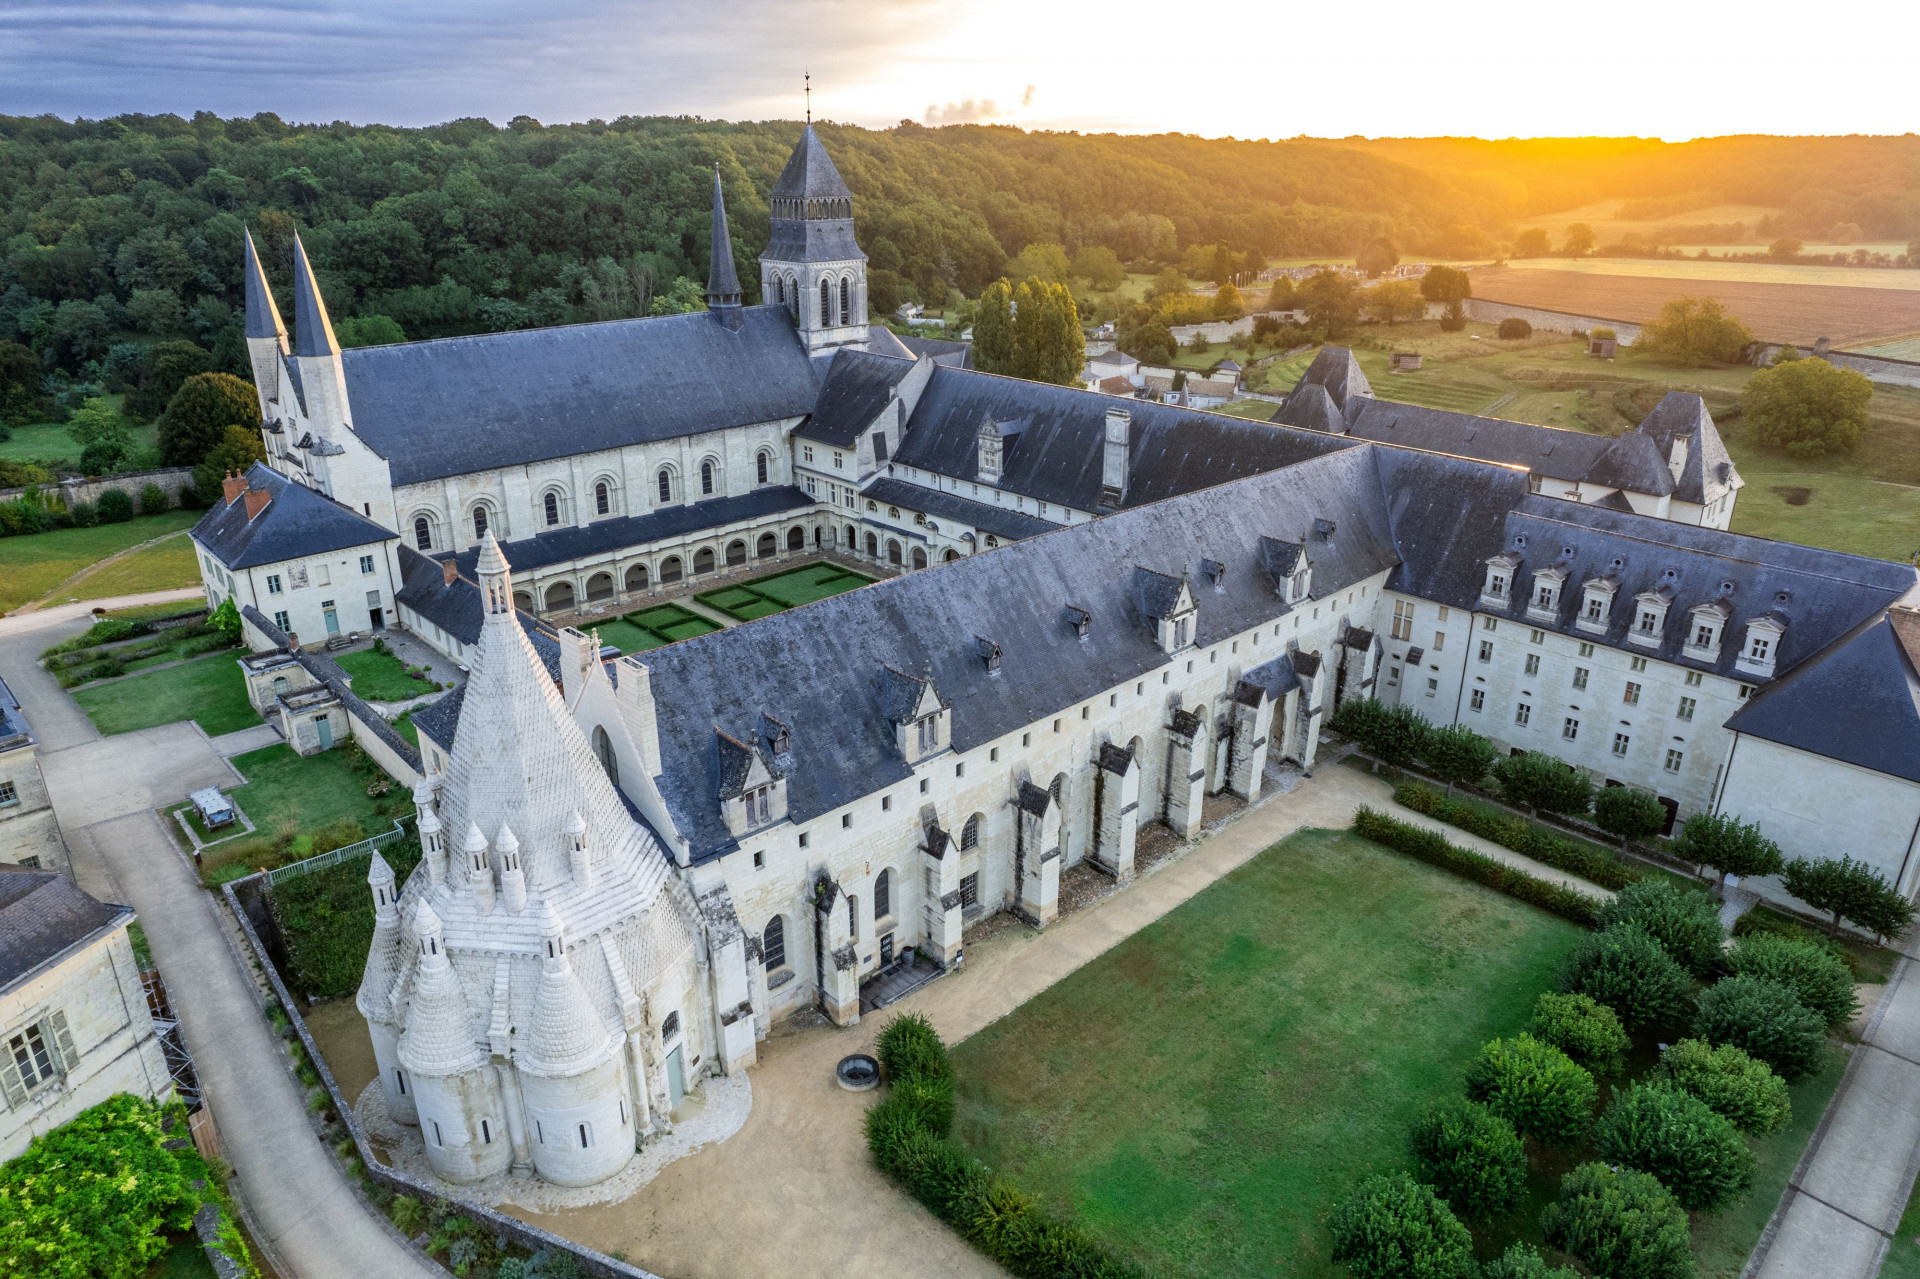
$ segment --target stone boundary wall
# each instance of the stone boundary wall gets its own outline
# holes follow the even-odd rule
[[[496,1235],[501,1235],[530,1250],[552,1249],[570,1252],[590,1279],[661,1279],[657,1275],[520,1220],[488,1206],[462,1199],[442,1186],[425,1182],[378,1160],[350,1101],[345,1097],[300,1012],[260,931],[262,927],[278,932],[264,901],[265,871],[222,885],[227,902],[316,1070],[342,1123],[348,1128],[368,1175],[398,1193],[443,1201]],[[367,1211],[378,1215],[378,1210],[368,1203]]]
[[[1211,321],[1198,324],[1170,326],[1170,332],[1181,346],[1189,345],[1195,333],[1203,334],[1208,342],[1226,342],[1233,338],[1251,335],[1255,318],[1268,315],[1282,323],[1305,321],[1306,312],[1298,310],[1286,311],[1252,311],[1238,319]]]
[[[1619,346],[1631,346],[1641,333],[1641,325],[1621,320],[1581,315],[1493,301],[1480,298],[1469,298],[1463,303],[1467,318],[1486,323],[1494,323],[1507,318],[1524,318],[1536,329],[1562,333],[1587,332],[1597,326],[1615,329]]]
[[[124,491],[137,502],[142,488],[150,483],[159,485],[177,505],[181,490],[193,488],[193,468],[179,467],[134,472],[93,478],[70,477],[39,486],[42,493],[60,492],[69,508],[76,502],[97,503],[103,493],[110,490]],[[23,488],[0,489],[0,501],[13,500],[24,492]]]
[[[1825,359],[1833,365],[1859,372],[1877,384],[1920,388],[1920,362],[1850,352],[1830,350],[1823,352],[1807,347],[1794,347],[1803,354]],[[1766,343],[1757,347],[1753,362],[1764,367],[1771,364],[1779,352],[1790,344]]]

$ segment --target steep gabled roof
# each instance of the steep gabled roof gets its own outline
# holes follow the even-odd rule
[[[1342,411],[1348,411],[1352,399],[1373,396],[1374,392],[1352,351],[1346,347],[1323,346],[1302,376],[1297,386],[1316,385],[1323,387]]]
[[[268,504],[250,520],[245,497],[219,501],[193,526],[192,538],[231,571],[396,540],[397,535],[327,496],[295,482],[262,463],[255,463],[245,475],[250,489],[268,492]]]
[[[804,199],[850,199],[852,194],[810,122],[805,128],[781,173],[769,191],[769,198]]]
[[[1661,458],[1670,458],[1674,439],[1685,438],[1688,443],[1686,459],[1672,492],[1679,500],[1701,504],[1709,504],[1742,483],[1703,399],[1697,394],[1669,391],[1634,431],[1653,440]]]
[[[0,865],[0,991],[6,991],[47,963],[133,919],[131,908],[102,902],[71,884],[60,872]]]
[[[1670,495],[1674,490],[1673,476],[1661,449],[1651,437],[1634,432],[1628,432],[1613,440],[1584,477],[1587,482],[1624,491],[1661,496]]]
[[[1867,621],[1752,698],[1729,719],[1728,726],[1736,731],[1920,783],[1920,614],[1898,608]]]
[[[1613,442],[1604,436],[1375,399],[1358,401],[1349,411],[1348,432],[1357,438],[1526,468],[1533,473],[1568,481],[1582,481]]]
[[[871,355],[842,348],[831,357],[810,417],[794,432],[803,438],[841,449],[852,448],[860,435],[893,398],[894,391],[914,368],[910,360]]]

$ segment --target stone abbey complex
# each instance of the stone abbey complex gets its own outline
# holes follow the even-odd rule
[[[746,1069],[772,1021],[805,1006],[852,1023],[866,986],[908,966],[953,967],[974,919],[1003,910],[1041,928],[1057,915],[1061,870],[1084,863],[1125,882],[1150,823],[1192,836],[1208,795],[1259,796],[1274,768],[1313,769],[1322,725],[1341,700],[1371,694],[1658,795],[1673,817],[1715,809],[1756,821],[1792,855],[1862,857],[1909,894],[1920,879],[1920,599],[1913,567],[1727,532],[1741,480],[1699,398],[1673,394],[1618,440],[1379,401],[1348,351],[1325,349],[1272,424],[987,375],[870,328],[852,194],[809,128],[775,186],[758,306],[744,306],[717,180],[707,312],[341,351],[305,257],[297,256],[291,340],[249,247],[248,328],[269,453],[194,530],[211,599],[236,599],[262,663],[325,635],[400,626],[473,671],[468,683],[417,715],[421,863],[403,887],[373,863],[378,933],[360,995],[392,1113],[419,1124],[434,1167],[457,1182],[519,1166],[568,1185],[611,1176],[705,1074]],[[636,654],[602,650],[590,619],[804,556],[866,566],[881,582]]]

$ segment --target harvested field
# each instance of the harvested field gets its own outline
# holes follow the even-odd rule
[[[1759,283],[1797,286],[1817,285],[1920,292],[1920,270],[1766,262],[1730,262],[1683,259],[1599,258],[1574,260],[1534,259],[1514,260],[1508,264],[1510,269],[1668,280]]]
[[[1910,332],[1920,326],[1920,290],[1609,275],[1560,270],[1477,271],[1472,279],[1475,295],[1488,300],[1640,323],[1654,318],[1666,302],[1682,295],[1715,297],[1763,339],[1809,345],[1824,335],[1837,346],[1860,343],[1878,336]],[[1887,271],[1884,275],[1920,274]]]

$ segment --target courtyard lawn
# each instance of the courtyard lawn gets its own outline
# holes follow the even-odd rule
[[[593,629],[598,633],[602,646],[611,645],[620,649],[622,654],[633,654],[661,646],[663,641],[657,636],[622,618],[598,623]]]
[[[1428,1102],[1457,1093],[1468,1058],[1486,1039],[1521,1028],[1582,932],[1573,925],[1340,831],[1298,832],[954,1050],[961,1099],[955,1135],[986,1162],[1079,1218],[1097,1236],[1158,1271],[1211,1275],[1334,1275],[1325,1220],[1330,1209],[1366,1174],[1406,1167],[1409,1126]]]
[[[147,541],[190,528],[199,518],[200,512],[177,511],[151,516],[141,516],[122,523],[85,528],[56,529],[37,534],[0,538],[0,610],[11,610],[44,596],[97,561]]]
[[[344,654],[335,660],[352,679],[352,692],[367,701],[403,701],[433,692],[439,683],[430,679],[416,679],[407,674],[407,666],[390,652],[384,653],[368,649]]]
[[[872,583],[875,579],[865,574],[828,562],[816,562],[732,584],[695,596],[699,601],[709,607],[742,621],[750,621]]]
[[[403,806],[405,792],[390,784],[384,802],[366,793],[370,780],[389,780],[359,752],[341,746],[304,758],[287,745],[279,744],[232,758],[232,764],[248,782],[228,792],[233,801],[255,824],[253,832],[237,832],[208,847],[201,855],[202,874],[212,883],[299,860],[315,852],[316,834],[328,836],[320,852],[392,829],[392,817],[379,811],[379,804]]]
[[[212,737],[261,723],[247,699],[244,682],[232,653],[219,653],[179,665],[142,673],[108,683],[75,691],[72,696],[101,732],[109,735],[134,731],[193,718]]]
[[[658,642],[647,647],[655,647],[722,629],[721,624],[674,603],[664,603],[647,609],[627,614],[623,619],[642,632],[653,637]]]

